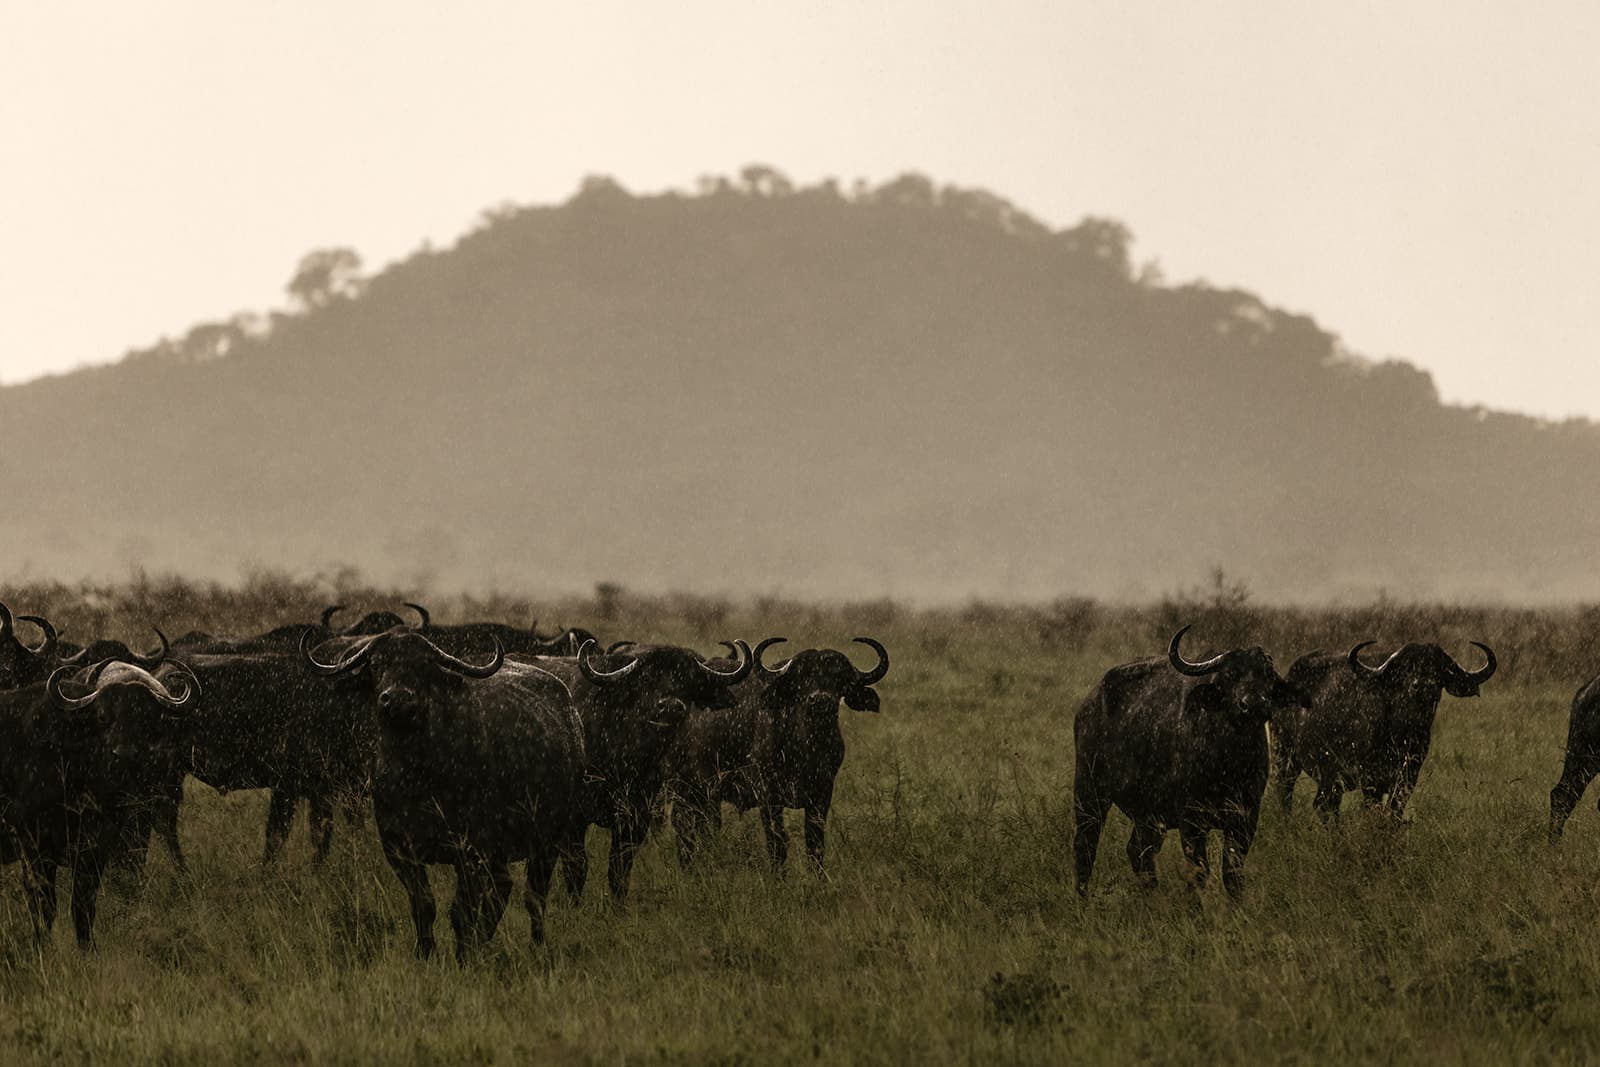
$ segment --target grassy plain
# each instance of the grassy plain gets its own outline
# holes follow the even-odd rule
[[[65,920],[45,954],[34,953],[15,867],[0,873],[0,1061],[553,1063],[984,1062],[1596,1062],[1600,1048],[1600,814],[1584,803],[1555,852],[1543,842],[1547,792],[1559,772],[1570,693],[1596,666],[1595,613],[1375,605],[1343,610],[1257,610],[1223,583],[1137,611],[1068,600],[1048,607],[914,612],[883,603],[837,606],[606,595],[539,607],[546,621],[715,649],[718,638],[782,633],[804,644],[844,647],[857,632],[878,635],[893,656],[880,715],[841,711],[849,750],[831,825],[828,877],[796,864],[783,880],[766,872],[756,818],[731,819],[703,867],[681,873],[666,830],[643,853],[627,911],[610,908],[596,879],[580,907],[556,897],[547,948],[532,952],[518,894],[486,958],[464,969],[453,963],[441,905],[442,958],[416,962],[404,900],[379,853],[370,821],[352,831],[341,819],[329,868],[312,871],[302,815],[281,871],[257,871],[266,804],[263,793],[219,794],[192,781],[181,828],[194,871],[181,879],[156,849],[142,893],[114,885],[104,896],[95,952],[80,956]],[[1161,888],[1138,891],[1122,854],[1129,824],[1117,815],[1103,840],[1090,903],[1081,906],[1070,887],[1071,718],[1078,700],[1109,665],[1160,649],[1176,618],[1197,620],[1195,653],[1243,638],[1269,647],[1282,665],[1315,646],[1437,638],[1466,659],[1470,637],[1495,644],[1503,669],[1478,701],[1444,700],[1409,822],[1397,828],[1367,815],[1349,797],[1341,822],[1327,828],[1310,813],[1307,781],[1290,816],[1268,806],[1248,866],[1245,904],[1232,908],[1214,880],[1194,907],[1175,840],[1160,855]],[[14,610],[47,613],[70,635],[101,632],[138,641],[141,621],[247,632],[305,617],[334,597],[386,607],[401,595],[265,577],[240,590],[146,581],[104,590],[37,585],[0,590]],[[525,624],[533,606],[516,600],[432,597],[435,618],[491,617]],[[452,879],[434,878],[443,905]]]

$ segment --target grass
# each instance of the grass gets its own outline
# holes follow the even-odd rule
[[[1214,878],[1197,905],[1182,884],[1176,840],[1160,856],[1161,888],[1141,893],[1122,855],[1129,825],[1118,814],[1106,831],[1089,905],[1079,905],[1070,885],[1071,718],[1078,700],[1108,665],[1159,648],[1171,604],[1140,611],[1082,604],[914,613],[883,604],[830,607],[613,597],[602,620],[588,603],[542,605],[551,622],[589,624],[605,638],[627,635],[687,641],[710,652],[720,636],[779,634],[838,646],[863,630],[882,638],[893,658],[880,716],[841,711],[849,749],[831,827],[826,879],[795,861],[784,880],[766,872],[756,817],[733,818],[693,873],[678,870],[668,830],[651,840],[636,869],[630,909],[612,910],[595,881],[580,907],[556,897],[545,950],[533,952],[517,894],[488,954],[465,969],[452,963],[444,908],[452,879],[439,871],[441,958],[416,962],[404,899],[378,852],[370,822],[353,830],[340,821],[329,867],[312,871],[302,815],[279,873],[258,872],[265,794],[219,794],[192,782],[181,829],[194,871],[180,879],[157,849],[143,890],[114,885],[104,895],[95,953],[79,955],[66,920],[46,953],[34,953],[15,867],[0,873],[0,1061],[552,1063],[987,1062],[1591,1062],[1600,1057],[1600,817],[1590,801],[1578,809],[1558,850],[1543,843],[1548,790],[1559,772],[1568,703],[1583,675],[1555,676],[1590,653],[1590,614],[1384,605],[1338,612],[1227,608],[1199,599],[1196,655],[1228,625],[1252,631],[1286,663],[1315,644],[1440,635],[1454,651],[1470,636],[1496,644],[1504,667],[1479,700],[1444,700],[1409,822],[1395,827],[1349,803],[1336,827],[1309,813],[1310,782],[1302,782],[1293,814],[1265,809],[1242,907],[1230,907]],[[288,593],[191,589],[188,608],[170,604],[168,591],[118,588],[96,603],[103,629],[135,635],[144,611],[174,634],[192,625],[247,629],[313,613],[328,591],[287,584]],[[12,608],[74,618],[84,592],[40,587],[0,591]],[[529,605],[431,602],[440,621],[471,613],[527,622]]]

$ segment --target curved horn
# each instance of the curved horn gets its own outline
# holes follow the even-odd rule
[[[422,630],[428,629],[430,624],[430,616],[428,611],[420,605],[412,602],[403,602],[403,606],[410,608],[418,615],[420,620],[415,629]]]
[[[1488,659],[1485,666],[1477,671],[1468,672],[1451,658],[1452,665],[1461,676],[1474,684],[1482,684],[1492,677],[1497,668],[1497,660],[1492,650],[1487,645],[1474,641],[1470,644],[1482,651]]]
[[[306,630],[302,634],[299,644],[301,655],[313,673],[321,676],[330,677],[346,673],[361,665],[370,653],[377,635],[369,636],[356,645],[344,656],[336,662],[329,664],[323,663],[316,659],[311,648],[312,630]]]
[[[728,650],[731,658],[738,658],[739,654],[739,650],[735,643],[731,641],[724,640],[718,642],[720,646]]]
[[[168,707],[175,710],[186,707],[202,693],[199,679],[188,665],[177,661],[173,661],[174,670],[165,678],[157,679],[165,691],[165,695],[157,694],[156,699]],[[181,696],[174,696],[169,682],[175,679],[183,683]]]
[[[489,663],[485,665],[475,665],[450,654],[425,638],[421,639],[433,652],[440,662],[452,670],[470,678],[486,678],[496,673],[504,663],[504,649],[498,637],[492,636],[493,654]],[[425,618],[427,613],[422,612]]]
[[[1383,664],[1375,668],[1368,665],[1360,660],[1359,653],[1368,647],[1378,642],[1370,640],[1355,645],[1348,654],[1348,660],[1353,670],[1359,675],[1376,678],[1380,676],[1398,654],[1398,650],[1385,660]]]
[[[13,618],[10,611],[4,603],[0,601],[0,640],[11,635],[13,631]]]
[[[701,666],[706,672],[730,685],[736,684],[748,677],[754,667],[754,657],[748,645],[742,639],[734,639],[737,666],[730,672],[719,671],[702,661]]]
[[[866,637],[856,637],[854,641],[865,645],[873,649],[879,657],[879,663],[872,670],[865,672],[858,672],[860,685],[869,686],[878,682],[886,675],[889,665],[889,659],[886,649],[876,640]]]
[[[50,676],[47,682],[47,694],[53,704],[63,710],[77,710],[91,705],[98,696],[98,691],[90,684],[90,691],[86,696],[73,698],[62,693],[60,687],[65,675],[72,673],[74,668],[70,666],[63,666],[56,669]],[[98,677],[98,668],[94,677]]]
[[[580,671],[585,678],[595,685],[604,685],[619,681],[638,667],[639,661],[635,659],[619,669],[609,672],[601,671],[589,661],[597,644],[591,639],[585,641],[578,651],[578,663]]]
[[[129,661],[148,670],[152,670],[163,662],[170,652],[170,643],[167,637],[159,627],[151,626],[160,641],[160,648],[158,652],[143,655],[132,654]]]
[[[605,649],[605,654],[613,654],[635,645],[638,642],[631,640],[620,640],[613,643]]]
[[[322,629],[332,631],[332,618],[346,607],[342,604],[336,604],[324,608],[319,617],[319,624]]]
[[[1169,662],[1174,669],[1187,676],[1197,677],[1206,676],[1218,670],[1226,654],[1221,654],[1203,662],[1192,663],[1184,659],[1179,650],[1182,637],[1191,629],[1191,625],[1185,625],[1174,635],[1169,644],[1168,655]]]
[[[31,615],[18,616],[22,620],[30,622],[42,630],[44,634],[44,640],[38,648],[27,650],[33,655],[40,658],[48,657],[54,650],[57,644],[57,632],[51,623],[43,617]]]
[[[782,666],[775,668],[769,668],[762,662],[762,656],[765,650],[772,645],[784,642],[788,639],[781,637],[769,637],[760,641],[754,649],[752,658],[756,669],[762,678],[770,681],[779,677],[787,671],[792,661],[786,661]]]

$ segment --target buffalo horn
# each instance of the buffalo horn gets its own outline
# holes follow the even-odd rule
[[[1174,669],[1187,676],[1198,677],[1210,675],[1219,669],[1226,653],[1218,655],[1203,662],[1193,663],[1184,659],[1180,651],[1181,640],[1192,626],[1186,625],[1176,632],[1169,643],[1168,656],[1169,662]]]
[[[737,684],[749,676],[754,666],[753,654],[746,643],[740,639],[733,641],[737,663],[735,669],[729,672],[718,671],[702,661],[701,666],[706,672],[730,685]]]
[[[493,644],[493,652],[490,662],[484,665],[475,665],[450,654],[422,637],[423,642],[430,648],[441,663],[450,669],[465,676],[477,679],[486,678],[496,673],[504,663],[504,649],[498,637],[491,637]],[[418,609],[424,616],[424,627],[426,624],[426,613]]]
[[[354,646],[350,651],[332,664],[323,663],[316,659],[311,647],[312,631],[308,630],[303,632],[299,644],[300,652],[314,674],[330,677],[346,673],[358,667],[370,654],[376,635],[367,637]]]
[[[1377,642],[1370,640],[1359,643],[1351,649],[1348,655],[1349,662],[1353,670],[1359,675],[1375,678],[1380,676],[1398,654],[1398,650],[1376,668],[1369,666],[1360,660],[1359,655],[1361,651]]]
[[[1487,645],[1474,641],[1470,643],[1482,651],[1487,656],[1487,661],[1484,667],[1474,672],[1469,672],[1462,668],[1452,658],[1451,662],[1456,671],[1464,678],[1474,684],[1481,684],[1487,681],[1495,672],[1497,668],[1497,660],[1492,650]]]
[[[767,648],[773,645],[787,641],[785,637],[769,637],[759,641],[753,652],[753,660],[757,670],[762,678],[770,681],[784,674],[792,661],[787,661],[776,667],[767,667],[762,660],[762,655]]]
[[[41,629],[44,634],[44,640],[38,648],[28,650],[32,655],[42,658],[48,657],[55,650],[58,635],[52,624],[41,616],[25,615],[18,618],[32,623]]]
[[[597,643],[591,639],[585,641],[578,651],[578,663],[580,671],[587,680],[596,685],[604,685],[619,681],[638,667],[638,660],[633,660],[624,666],[614,671],[606,672],[600,670],[590,661]]]
[[[866,645],[874,650],[879,658],[879,662],[872,670],[865,672],[858,672],[860,685],[869,686],[878,682],[886,675],[889,665],[889,659],[886,649],[876,640],[866,637],[856,637],[853,641]]]

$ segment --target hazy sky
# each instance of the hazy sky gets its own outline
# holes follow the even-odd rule
[[[0,131],[8,205],[0,222],[0,381],[107,359],[203,320],[282,305],[282,286],[306,250],[348,244],[375,269],[429,241],[448,244],[491,204],[563,201],[588,172],[608,173],[636,192],[692,187],[696,176],[764,161],[803,182],[921,172],[939,182],[987,187],[1055,227],[1091,214],[1120,218],[1136,233],[1136,259],[1158,261],[1167,278],[1249,288],[1276,306],[1312,314],[1361,355],[1405,358],[1432,370],[1447,399],[1555,415],[1600,413],[1600,66],[1600,4],[1431,2],[1243,3],[705,3],[248,3],[202,0],[85,5],[0,0]]]

